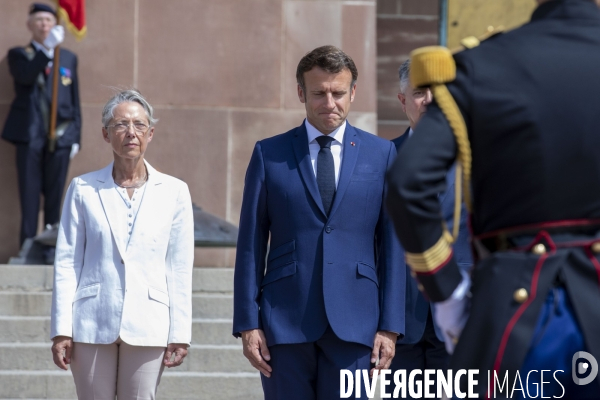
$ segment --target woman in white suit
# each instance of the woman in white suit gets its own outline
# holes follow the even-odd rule
[[[151,105],[135,89],[117,93],[105,106],[102,117],[104,140],[112,146],[114,162],[103,169],[74,178],[68,189],[63,208],[56,250],[51,326],[52,351],[55,364],[64,370],[70,363],[79,399],[91,400],[96,399],[154,399],[164,366],[173,367],[182,363],[191,339],[193,251],[194,247],[192,203],[187,185],[178,179],[158,172],[144,160],[144,154],[153,137],[155,121]]]

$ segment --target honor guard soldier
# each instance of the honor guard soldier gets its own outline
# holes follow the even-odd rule
[[[600,11],[596,2],[588,0],[541,0],[529,23],[511,32],[495,35],[481,43],[474,38],[464,41],[465,50],[454,55],[442,47],[418,49],[412,53],[411,83],[415,87],[430,86],[434,99],[410,140],[404,145],[390,171],[387,204],[409,264],[423,292],[436,304],[436,320],[444,333],[447,347],[454,352],[449,368],[479,370],[478,393],[512,398],[532,396],[543,388],[543,396],[570,398],[598,397],[597,363],[589,361],[592,373],[580,375],[586,368],[575,368],[580,357],[600,360],[600,158],[600,113],[596,111],[600,90]],[[457,188],[463,185],[465,202],[471,209],[471,225],[478,262],[470,275],[460,271],[451,247],[455,236],[444,226],[437,194],[445,190],[445,174],[457,158],[459,165]],[[500,383],[509,378],[502,392],[494,382],[494,375]]]
[[[62,26],[56,24],[56,11],[44,3],[35,3],[30,6],[27,25],[32,34],[32,41],[26,47],[15,47],[9,50],[7,58],[14,85],[16,95],[9,112],[2,134],[2,138],[16,145],[16,156],[20,201],[22,216],[20,238],[20,244],[37,234],[40,194],[44,195],[44,225],[56,225],[60,219],[60,207],[70,158],[78,152],[80,140],[81,119],[77,72],[77,56],[66,49],[60,48],[58,92],[57,96],[56,141],[54,149],[49,149],[48,142],[52,93],[54,48],[64,40],[64,31]],[[46,254],[47,261],[53,262],[53,254]]]

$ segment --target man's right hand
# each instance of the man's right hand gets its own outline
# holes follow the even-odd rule
[[[268,362],[270,359],[270,355],[264,333],[261,329],[252,329],[254,330],[242,331],[241,334],[243,345],[243,354],[250,362],[252,366],[258,370],[267,377],[271,376],[272,369]]]
[[[59,25],[55,25],[50,31],[47,37],[44,41],[43,45],[49,49],[53,49],[57,46],[61,44],[64,40],[65,35],[63,26]]]

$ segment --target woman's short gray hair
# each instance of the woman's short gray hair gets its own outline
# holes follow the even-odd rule
[[[153,117],[153,108],[138,90],[134,89],[130,89],[126,90],[123,90],[114,95],[105,105],[102,114],[102,123],[104,127],[107,127],[109,123],[114,117],[114,109],[120,104],[127,102],[136,102],[144,108],[150,126],[154,126],[158,120]]]

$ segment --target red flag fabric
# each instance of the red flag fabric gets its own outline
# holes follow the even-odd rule
[[[66,22],[67,29],[80,41],[86,34],[87,30],[85,12],[85,0],[57,0],[58,12],[62,20]]]

